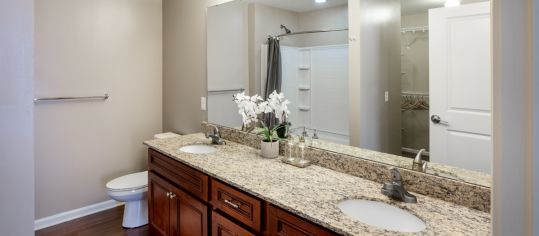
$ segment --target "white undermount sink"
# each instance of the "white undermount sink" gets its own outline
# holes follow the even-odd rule
[[[217,151],[217,149],[211,146],[207,145],[198,144],[196,145],[189,145],[181,147],[179,150],[183,152],[194,154],[208,154],[213,153]]]
[[[422,231],[426,227],[425,222],[409,212],[397,207],[381,202],[366,200],[358,200],[343,200],[338,205],[342,212],[356,220],[366,224],[381,228],[388,230],[411,233]]]

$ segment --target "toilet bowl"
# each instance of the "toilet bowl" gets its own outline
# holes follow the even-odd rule
[[[106,184],[107,194],[114,200],[125,203],[124,210],[123,221],[122,226],[126,228],[134,228],[148,224],[148,216],[147,199],[146,197],[148,189],[148,172],[144,171],[119,177],[110,181]]]

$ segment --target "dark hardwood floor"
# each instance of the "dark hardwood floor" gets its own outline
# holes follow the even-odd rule
[[[84,236],[92,236],[96,235],[103,236],[145,236],[149,235],[148,229],[148,225],[133,229],[124,229],[122,226],[123,206],[112,209],[87,216],[37,231],[35,233],[36,236],[65,236],[69,235]]]

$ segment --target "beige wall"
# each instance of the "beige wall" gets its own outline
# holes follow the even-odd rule
[[[34,4],[32,0],[20,0],[16,1],[0,0],[0,7],[0,136],[0,178],[2,189],[0,196],[0,235],[9,236],[33,235],[34,217],[34,165],[33,138],[33,54]]]
[[[36,104],[35,109],[36,196],[36,219],[104,201],[109,199],[105,191],[105,183],[118,176],[146,169],[146,149],[141,143],[162,130],[162,9],[161,0],[36,0],[36,67],[35,96],[82,95],[94,95],[109,91],[111,98],[106,101],[56,102]]]
[[[281,23],[293,31],[299,28],[299,15],[295,12],[264,5],[260,4],[249,4],[249,10],[250,27],[249,34],[249,74],[250,81],[249,83],[251,94],[262,94],[261,89],[261,45],[267,43],[268,35],[278,35],[283,33],[284,31],[280,29]],[[295,37],[283,37],[280,42],[284,46],[300,46],[301,43],[299,38]]]
[[[400,153],[401,143],[400,78],[400,0],[349,0],[350,12],[350,35],[353,40],[350,46],[350,78],[349,85],[350,107],[349,111],[350,117],[350,144],[368,149],[396,154]],[[389,101],[385,103],[384,96],[385,91],[389,91]],[[379,11],[385,14],[373,14],[373,11]],[[359,57],[355,54],[359,53]]]
[[[296,31],[316,30],[329,29],[348,28],[348,4],[339,6],[307,12],[299,13],[299,26]],[[301,40],[301,46],[306,47],[327,45],[348,44],[348,31],[342,31],[340,32],[322,33],[313,35],[313,34],[294,36]]]
[[[493,138],[494,155],[493,172],[492,217],[493,235],[538,235],[537,227],[539,216],[537,210],[537,191],[539,184],[536,177],[538,172],[537,163],[539,156],[537,149],[537,127],[539,119],[536,112],[538,101],[536,95],[538,93],[536,68],[538,55],[533,49],[538,47],[539,41],[536,37],[538,31],[537,22],[537,0],[516,0],[512,1],[492,0],[493,31],[493,48],[494,52],[493,69]]]
[[[533,177],[532,181],[533,191],[533,197],[531,200],[533,203],[533,214],[532,219],[533,231],[535,234],[539,234],[539,1],[535,0],[532,4],[534,13],[531,21],[534,22],[532,27],[533,33],[532,45],[533,49],[533,75],[532,82],[534,80],[532,90],[533,88],[533,122],[533,144],[532,142],[533,150],[532,159],[533,164],[532,168]]]
[[[165,131],[174,131],[182,134],[200,132],[200,125],[201,121],[206,120],[207,115],[205,111],[201,111],[200,106],[200,97],[205,96],[207,92],[206,79],[206,7],[208,2],[200,0],[163,0],[163,45],[164,49],[163,56],[163,127]]]

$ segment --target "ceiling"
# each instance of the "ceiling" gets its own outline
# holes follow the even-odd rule
[[[313,0],[245,0],[246,2],[259,3],[266,5],[288,10],[296,12],[306,12],[321,9],[338,6],[347,4],[349,0],[329,0],[325,3],[317,3]]]
[[[443,7],[446,1],[447,0],[401,0],[401,9],[402,15],[408,15],[422,13],[427,13],[428,9],[435,8]]]
[[[250,3],[260,3],[266,5],[288,10],[296,12],[306,12],[321,9],[343,5],[347,4],[349,0],[329,0],[325,3],[320,3],[322,4],[315,3],[315,0],[242,0]],[[429,9],[436,8],[444,7],[444,5],[447,0],[401,0],[401,11],[402,15],[409,15],[423,13],[427,13]],[[475,2],[487,1],[489,0],[462,0],[463,4]]]

